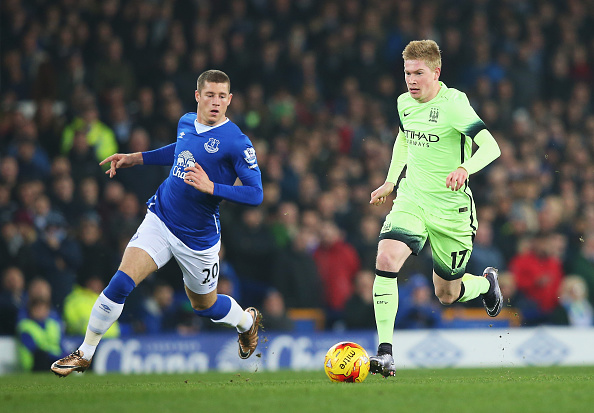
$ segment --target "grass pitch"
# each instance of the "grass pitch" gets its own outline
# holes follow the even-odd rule
[[[50,373],[0,376],[0,410],[7,413],[96,412],[106,413],[217,412],[245,413],[258,412],[370,412],[505,413],[590,412],[594,405],[594,367],[540,367],[534,368],[399,370],[396,377],[388,379],[371,375],[361,384],[331,383],[322,371],[308,372],[258,372],[155,375],[115,375],[73,374],[63,380]]]

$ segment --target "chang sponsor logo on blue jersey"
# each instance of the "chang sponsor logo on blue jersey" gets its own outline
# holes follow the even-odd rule
[[[194,167],[196,163],[194,157],[191,152],[185,150],[179,154],[177,159],[176,164],[173,168],[173,175],[182,179],[184,179],[186,174],[184,170],[187,167]]]

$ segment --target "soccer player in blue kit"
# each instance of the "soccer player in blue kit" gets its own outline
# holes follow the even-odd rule
[[[197,316],[210,318],[214,322],[237,328],[239,339],[239,356],[244,359],[252,355],[258,345],[258,330],[262,317],[260,311],[252,307],[243,310],[232,297],[217,293],[219,265],[220,235],[219,204],[223,200],[255,206],[263,201],[262,182],[255,151],[249,138],[224,115],[232,99],[229,77],[223,72],[209,69],[199,76],[195,93],[197,112],[184,114],[179,121],[176,142],[153,151],[111,155],[100,163],[111,165],[107,173],[112,179],[117,169],[140,165],[172,165],[169,176],[159,187],[155,195],[149,199],[146,217],[127,246],[118,270],[97,300],[92,310],[83,344],[75,352],[53,363],[51,369],[56,375],[64,377],[75,371],[82,372],[88,368],[100,340],[107,330],[120,317],[127,295],[148,276],[174,257],[181,268],[187,295]],[[238,177],[243,185],[233,186]]]

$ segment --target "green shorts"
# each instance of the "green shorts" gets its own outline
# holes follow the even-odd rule
[[[474,206],[470,201],[470,207],[452,211],[433,209],[422,207],[405,195],[399,193],[390,212],[387,216],[380,232],[380,239],[391,239],[403,242],[410,247],[414,255],[418,255],[428,238],[430,242],[433,262],[433,268],[436,274],[446,280],[454,280],[460,278],[464,275],[466,266],[472,252],[473,241],[478,223],[474,214]]]

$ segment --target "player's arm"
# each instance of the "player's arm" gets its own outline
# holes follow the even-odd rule
[[[263,200],[263,192],[260,173],[257,175],[252,174],[239,177],[243,185],[238,186],[221,184],[215,183],[213,195],[217,196],[229,201],[245,205],[256,206],[260,204]]]
[[[467,160],[459,166],[463,168],[467,171],[469,175],[478,172],[499,157],[501,153],[500,149],[495,139],[487,129],[483,129],[474,137],[474,141],[478,146],[477,151]]]
[[[499,147],[495,139],[487,129],[483,129],[474,137],[474,142],[477,143],[478,147],[477,151],[468,159],[464,162],[454,171],[450,173],[446,179],[446,187],[450,188],[454,191],[460,189],[464,184],[469,175],[478,172],[500,156],[501,152]]]
[[[470,104],[466,95],[461,92],[459,92],[452,97],[451,103],[448,107],[448,113],[452,123],[452,127],[461,133],[473,139],[480,148],[470,158],[466,160],[454,171],[449,174],[446,179],[446,187],[451,188],[452,191],[459,190],[465,183],[469,175],[481,170],[500,155],[500,150],[497,143],[491,134],[487,129],[484,123],[476,113]]]
[[[229,201],[245,205],[256,206],[262,203],[263,199],[263,191],[261,178],[261,174],[258,165],[255,151],[249,140],[246,145],[232,154],[235,172],[243,185],[238,186],[215,183],[213,195],[217,196]]]
[[[138,152],[127,154],[123,154],[117,153],[110,156],[101,161],[99,165],[110,164],[110,168],[105,173],[110,175],[111,178],[116,175],[116,169],[132,167],[132,166],[145,164],[149,165],[172,165],[175,151],[175,143],[163,147],[152,151],[142,152]]]
[[[403,133],[401,129],[394,144],[393,149],[392,157],[387,177],[385,183],[371,193],[370,205],[380,205],[384,203],[388,195],[392,192],[397,181],[407,161],[408,150],[404,133]]]
[[[146,151],[141,153],[143,164],[148,165],[158,165],[169,166],[173,165],[175,158],[175,154],[176,142],[165,146],[151,151]]]
[[[184,179],[185,182],[202,192],[233,202],[246,205],[257,206],[263,201],[263,192],[261,178],[261,173],[258,166],[253,148],[250,146],[245,148],[243,154],[239,151],[234,152],[232,155],[235,172],[243,185],[239,186],[229,185],[212,182],[201,166],[197,164],[193,167],[189,167],[185,168],[186,173]]]

